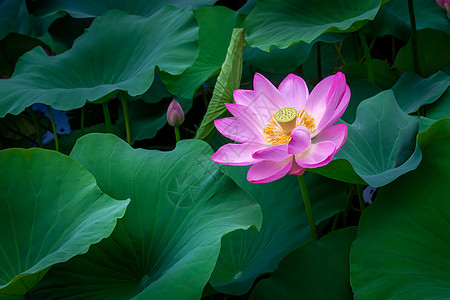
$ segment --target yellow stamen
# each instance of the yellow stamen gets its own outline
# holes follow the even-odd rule
[[[263,134],[268,143],[272,145],[277,145],[288,144],[291,139],[290,133],[292,129],[298,126],[303,126],[309,129],[311,134],[313,134],[316,128],[314,121],[314,117],[303,109],[298,112],[295,109],[291,108],[284,108],[271,116],[271,121],[265,125],[263,130]],[[296,116],[293,119],[292,115],[292,111],[297,112]],[[291,121],[295,120],[295,124],[293,126]],[[287,127],[286,123],[291,123]],[[284,125],[285,129],[282,125]]]

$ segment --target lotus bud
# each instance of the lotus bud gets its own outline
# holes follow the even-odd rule
[[[447,13],[449,13],[450,15],[450,0],[436,0],[437,2],[442,8],[446,9]]]
[[[169,106],[167,112],[167,120],[170,125],[178,127],[179,126],[184,122],[184,113],[179,103],[174,99]]]

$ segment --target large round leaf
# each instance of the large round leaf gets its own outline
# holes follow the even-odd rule
[[[322,34],[326,32],[351,32],[357,30],[363,26],[365,21],[373,19],[377,13],[381,2],[377,0],[360,1],[346,0],[337,1],[331,0],[318,1],[298,0],[266,0],[259,2],[246,19],[245,26],[247,28],[248,42],[251,46],[260,48],[261,50],[268,51],[274,45],[281,49],[287,48],[292,44],[302,41],[309,43]]]
[[[198,38],[199,46],[199,54],[194,64],[186,69],[182,74],[176,75],[171,75],[165,72],[161,72],[161,78],[166,85],[167,89],[175,95],[188,99],[192,99],[196,90],[208,79],[215,74],[219,72],[227,54],[227,49],[232,36],[233,28],[238,27],[241,23],[244,16],[225,7],[217,6],[196,10],[194,13],[199,25],[199,34]]]
[[[344,159],[349,161],[358,175],[371,186],[378,187],[388,184],[403,174],[415,169],[419,165],[421,158],[421,153],[416,143],[416,136],[418,132],[419,118],[415,116],[410,116],[403,112],[397,104],[392,91],[388,90],[380,93],[360,103],[357,110],[355,123],[348,125],[348,138],[340,150],[335,156],[335,160]],[[322,168],[321,174],[327,175],[327,172],[334,173],[332,169],[327,166]]]
[[[111,11],[94,21],[88,31],[77,40],[71,50],[50,58],[41,48],[36,48],[24,55],[19,61],[11,79],[0,81],[0,117],[7,113],[18,114],[26,107],[34,103],[42,103],[50,105],[55,109],[68,110],[83,106],[87,100],[94,101],[123,89],[133,96],[142,94],[150,87],[153,80],[155,66],[170,73],[179,74],[196,59],[198,48],[196,44],[198,28],[191,10],[183,10],[173,7],[165,7],[150,17],[132,16],[119,11]]]
[[[219,253],[221,235],[237,229],[247,229],[253,224],[259,227],[261,222],[261,212],[257,203],[243,190],[219,170],[219,166],[211,161],[212,150],[206,143],[198,140],[185,140],[178,143],[175,150],[167,152],[153,150],[133,149],[118,137],[108,134],[90,134],[79,139],[71,155],[93,173],[104,192],[117,197],[131,197],[131,203],[125,215],[109,238],[96,245],[85,255],[77,257],[52,269],[30,295],[38,299],[61,299],[80,294],[85,299],[199,299],[215,265]]]
[[[218,0],[129,0],[125,1],[121,0],[97,0],[93,1],[89,0],[80,0],[76,1],[66,0],[31,0],[37,2],[34,14],[52,14],[61,10],[68,12],[72,16],[76,18],[85,18],[101,16],[106,11],[115,9],[124,11],[130,14],[145,16],[150,16],[161,8],[166,5],[171,5],[182,8],[192,7],[193,9],[213,5]]]
[[[93,176],[76,161],[62,154],[52,151],[40,149],[8,149],[0,152],[0,163],[2,170],[0,177],[0,218],[0,299],[15,299],[23,295],[41,279],[52,265],[66,261],[79,254],[86,252],[91,245],[110,235],[116,224],[116,219],[123,216],[129,200],[117,201],[102,192],[98,187]]]
[[[210,280],[211,285],[217,290],[228,294],[241,295],[249,291],[257,277],[265,273],[272,272],[277,268],[279,262],[290,252],[304,243],[311,239],[308,223],[298,181],[296,176],[287,176],[274,182],[266,184],[252,184],[245,178],[249,167],[237,167],[233,166],[224,168],[226,174],[252,195],[260,204],[263,214],[263,223],[260,232],[239,230],[226,235],[222,240],[223,245],[215,268]],[[346,184],[308,173],[305,177],[311,199],[315,220],[318,223],[345,209],[346,203]]]
[[[423,160],[417,170],[406,175],[380,190],[373,204],[362,214],[357,237],[350,252],[351,274],[351,282],[355,295],[355,299],[448,299],[450,292],[450,191],[449,187],[450,177],[450,119],[438,121],[418,137],[423,154]]]
[[[250,299],[266,300],[277,299],[349,299],[353,299],[349,279],[349,254],[351,245],[356,236],[356,227],[351,227],[335,231],[330,233],[318,241],[310,241],[297,249],[283,259],[279,267],[270,277],[259,282],[253,291]]]

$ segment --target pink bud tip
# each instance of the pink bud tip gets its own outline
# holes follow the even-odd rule
[[[184,113],[179,103],[174,99],[169,106],[167,112],[167,119],[168,123],[172,126],[179,126],[183,123],[184,119]]]

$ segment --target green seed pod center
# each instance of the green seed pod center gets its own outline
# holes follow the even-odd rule
[[[292,121],[296,119],[298,113],[296,109],[289,107],[285,108],[284,108],[276,112],[274,116],[275,120],[280,123],[287,123]]]

